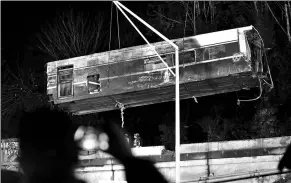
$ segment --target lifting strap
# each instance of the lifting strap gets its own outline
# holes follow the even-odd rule
[[[124,104],[120,103],[121,102],[116,101],[116,103],[115,107],[119,107],[121,112],[121,116],[122,124],[121,126],[123,129],[124,125],[124,112],[125,108]]]

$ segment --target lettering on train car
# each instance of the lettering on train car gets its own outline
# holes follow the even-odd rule
[[[138,81],[141,82],[147,82],[151,81],[160,80],[163,78],[163,75],[158,75],[160,76],[143,76],[139,77]]]
[[[61,98],[73,96],[73,65],[66,65],[68,66],[63,66],[58,68],[58,74],[57,72],[58,78],[58,97]]]

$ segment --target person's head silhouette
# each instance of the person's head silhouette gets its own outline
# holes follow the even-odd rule
[[[77,181],[74,177],[74,168],[78,162],[78,149],[77,144],[74,140],[74,136],[75,130],[72,126],[70,116],[66,113],[57,109],[48,107],[42,107],[30,112],[25,112],[20,121],[19,130],[19,143],[20,155],[19,160],[20,166],[28,182],[60,182]]]
[[[278,167],[279,171],[283,171],[284,168],[286,168],[290,170],[291,168],[291,145],[289,145],[286,149],[285,153],[284,154],[279,162]]]

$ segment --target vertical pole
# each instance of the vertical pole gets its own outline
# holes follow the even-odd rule
[[[176,163],[176,175],[175,173],[176,179],[176,183],[180,183],[180,96],[179,77],[179,52],[176,48],[175,53],[175,66],[176,64],[175,71],[175,96],[175,128],[176,132],[175,137],[175,148],[176,154],[175,152],[176,158],[175,157]]]
[[[150,29],[175,48],[175,65],[176,63],[175,72],[175,121],[175,151],[176,159],[175,157],[176,167],[176,183],[180,183],[180,96],[179,77],[179,49],[177,45],[176,45],[171,41],[159,32],[154,28],[139,17],[130,10],[123,5],[118,1],[113,1],[114,4],[119,8],[121,7]],[[139,32],[141,35],[143,37],[141,33]],[[122,10],[119,11],[123,12]]]

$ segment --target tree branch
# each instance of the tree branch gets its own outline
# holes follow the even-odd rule
[[[69,11],[64,13],[56,19],[54,24],[48,23],[46,27],[41,30],[41,35],[38,37],[40,42],[40,46],[37,46],[43,51],[50,55],[57,60],[62,59],[70,58],[95,53],[99,49],[102,37],[103,22],[103,18],[100,14],[95,17],[95,20],[90,20],[88,16],[84,17],[83,13],[79,13],[75,16],[72,9]]]
[[[286,2],[285,7],[285,15],[286,19],[287,33],[288,38],[289,42],[291,42],[290,27],[289,19],[288,10],[288,6]]]
[[[288,36],[288,35],[278,20],[274,14],[268,3],[269,2],[265,2],[267,7],[268,7],[269,10],[275,20],[285,34]]]

